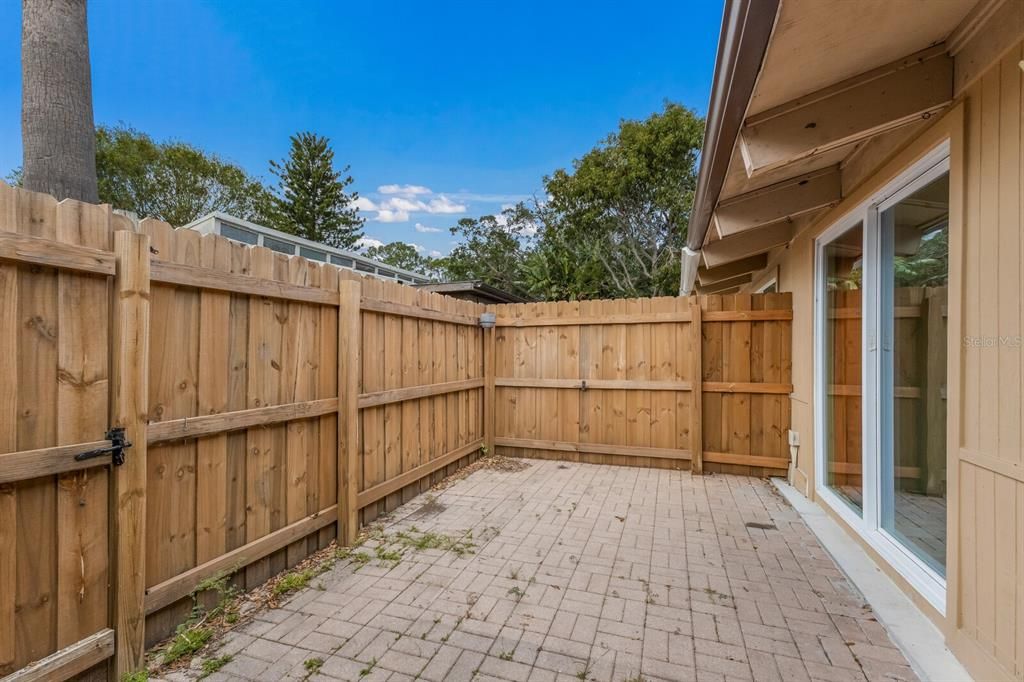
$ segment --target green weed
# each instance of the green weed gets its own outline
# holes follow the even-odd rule
[[[123,674],[120,679],[121,682],[147,682],[149,679],[149,672],[145,669],[141,669],[132,672]]]
[[[233,660],[233,656],[229,654],[218,657],[204,660],[201,665],[202,672],[201,679],[210,675],[218,671]]]
[[[377,659],[373,658],[367,667],[360,670],[359,676],[364,677],[370,674],[375,667],[377,663]]]
[[[163,654],[163,663],[168,664],[195,653],[200,650],[209,642],[213,635],[213,630],[203,627],[190,625],[186,623],[179,626],[175,636],[168,645]]]
[[[318,657],[315,657],[304,660],[304,667],[307,672],[307,678],[318,673],[324,664],[324,659]]]

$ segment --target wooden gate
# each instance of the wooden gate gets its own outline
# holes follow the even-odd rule
[[[784,472],[789,463],[786,441],[790,415],[791,371],[791,299],[789,293],[498,305],[495,338],[495,445],[507,455],[548,456],[598,463],[706,470],[762,475]]]
[[[141,662],[141,639],[132,653],[130,630],[141,625],[141,574],[137,542],[142,529],[120,521],[137,517],[145,501],[135,455],[146,450],[145,437],[139,438],[140,399],[145,404],[137,372],[145,370],[145,335],[112,333],[111,329],[135,330],[148,309],[148,292],[134,289],[140,267],[148,270],[148,240],[126,231],[112,237],[110,209],[25,193],[2,217],[7,230],[0,243],[0,374],[9,383],[0,389],[0,477],[0,673],[16,679],[65,678],[94,668],[113,656],[117,637],[128,655]],[[121,427],[133,447],[114,452],[110,427]],[[113,466],[122,451],[127,460],[123,466]]]

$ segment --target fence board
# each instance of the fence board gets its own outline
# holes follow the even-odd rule
[[[225,432],[198,439],[197,445],[197,463],[196,560],[199,564],[226,552],[228,437]],[[226,333],[230,311],[230,294],[219,291],[205,291],[200,292],[200,303],[198,391],[198,415],[216,415],[227,411],[228,393],[229,337]],[[231,259],[230,243],[217,235],[205,235],[200,242],[200,259],[203,267],[228,273]]]
[[[339,466],[338,452],[340,445],[339,429],[342,428],[338,414],[327,413],[319,418],[318,435],[318,462],[316,468],[318,476],[318,497],[309,504],[307,511],[311,513],[339,502],[339,482],[343,474]],[[317,399],[340,398],[339,385],[339,320],[342,313],[340,308],[321,306],[319,312],[317,354],[318,373],[317,378]],[[314,284],[339,296],[340,286],[339,269],[322,266],[318,269],[319,281],[314,280]],[[320,530],[315,548],[324,548],[337,537],[337,527],[327,526]],[[346,451],[346,465],[349,458],[357,461],[360,453],[357,447]],[[358,347],[361,340],[358,331],[351,343]],[[358,361],[354,366],[357,379],[362,367]],[[343,522],[354,528],[356,524],[346,517]],[[311,539],[310,550],[315,549]],[[352,478],[352,485],[356,485],[356,479]],[[347,278],[343,281],[353,281]]]
[[[15,607],[16,635],[14,668],[56,652],[56,479],[48,477],[28,481],[18,485],[16,492],[17,510],[17,567]],[[17,275],[19,335],[17,357],[18,413],[16,450],[32,450],[56,444],[57,340],[59,330],[57,316],[57,271],[49,267],[28,268],[19,266]],[[20,195],[15,211],[16,222],[4,228],[47,239],[56,240],[56,203],[52,198],[41,195]]]

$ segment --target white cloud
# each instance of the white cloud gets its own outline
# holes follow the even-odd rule
[[[421,223],[417,222],[414,227],[417,232],[424,233],[439,233],[443,231],[441,228],[432,227],[424,225]]]
[[[385,223],[390,223],[407,222],[410,218],[409,212],[402,210],[394,210],[386,208],[379,208],[376,216],[374,220]]]
[[[423,186],[415,185],[386,184],[378,187],[378,193],[386,195],[412,196],[421,195],[429,195],[433,193],[429,188]]]
[[[467,205],[454,202],[444,195],[439,195],[437,198],[431,199],[426,209],[428,213],[450,214],[465,213],[467,210]]]
[[[395,210],[408,211],[419,211],[423,210],[424,203],[421,201],[413,200],[403,197],[396,197],[385,200],[381,206]]]
[[[454,200],[445,194],[436,194],[428,187],[417,185],[384,184],[378,187],[378,193],[383,197],[378,201],[365,197],[359,197],[354,204],[358,210],[376,214],[367,218],[374,221],[392,223],[409,221],[411,213],[441,214],[445,215],[467,213],[468,205],[461,201]],[[434,228],[426,228],[422,230],[417,229],[422,232],[442,231]]]
[[[380,247],[384,245],[384,242],[371,237],[362,237],[356,242],[356,246],[362,249],[374,247]]]
[[[377,205],[371,200],[360,195],[353,204],[358,209],[364,211],[374,211],[378,210]]]
[[[441,258],[443,254],[439,251],[437,250],[433,250],[429,252],[429,256],[433,258]]]
[[[407,244],[413,248],[418,253],[422,253],[425,249],[424,247],[418,244],[410,242],[406,242]]]

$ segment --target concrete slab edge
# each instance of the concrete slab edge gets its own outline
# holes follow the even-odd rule
[[[905,655],[912,667],[922,680],[938,682],[971,681],[970,676],[946,645],[942,633],[911,601],[834,519],[781,478],[773,478],[771,482],[801,517],[842,571],[864,596],[890,634],[895,644]]]

